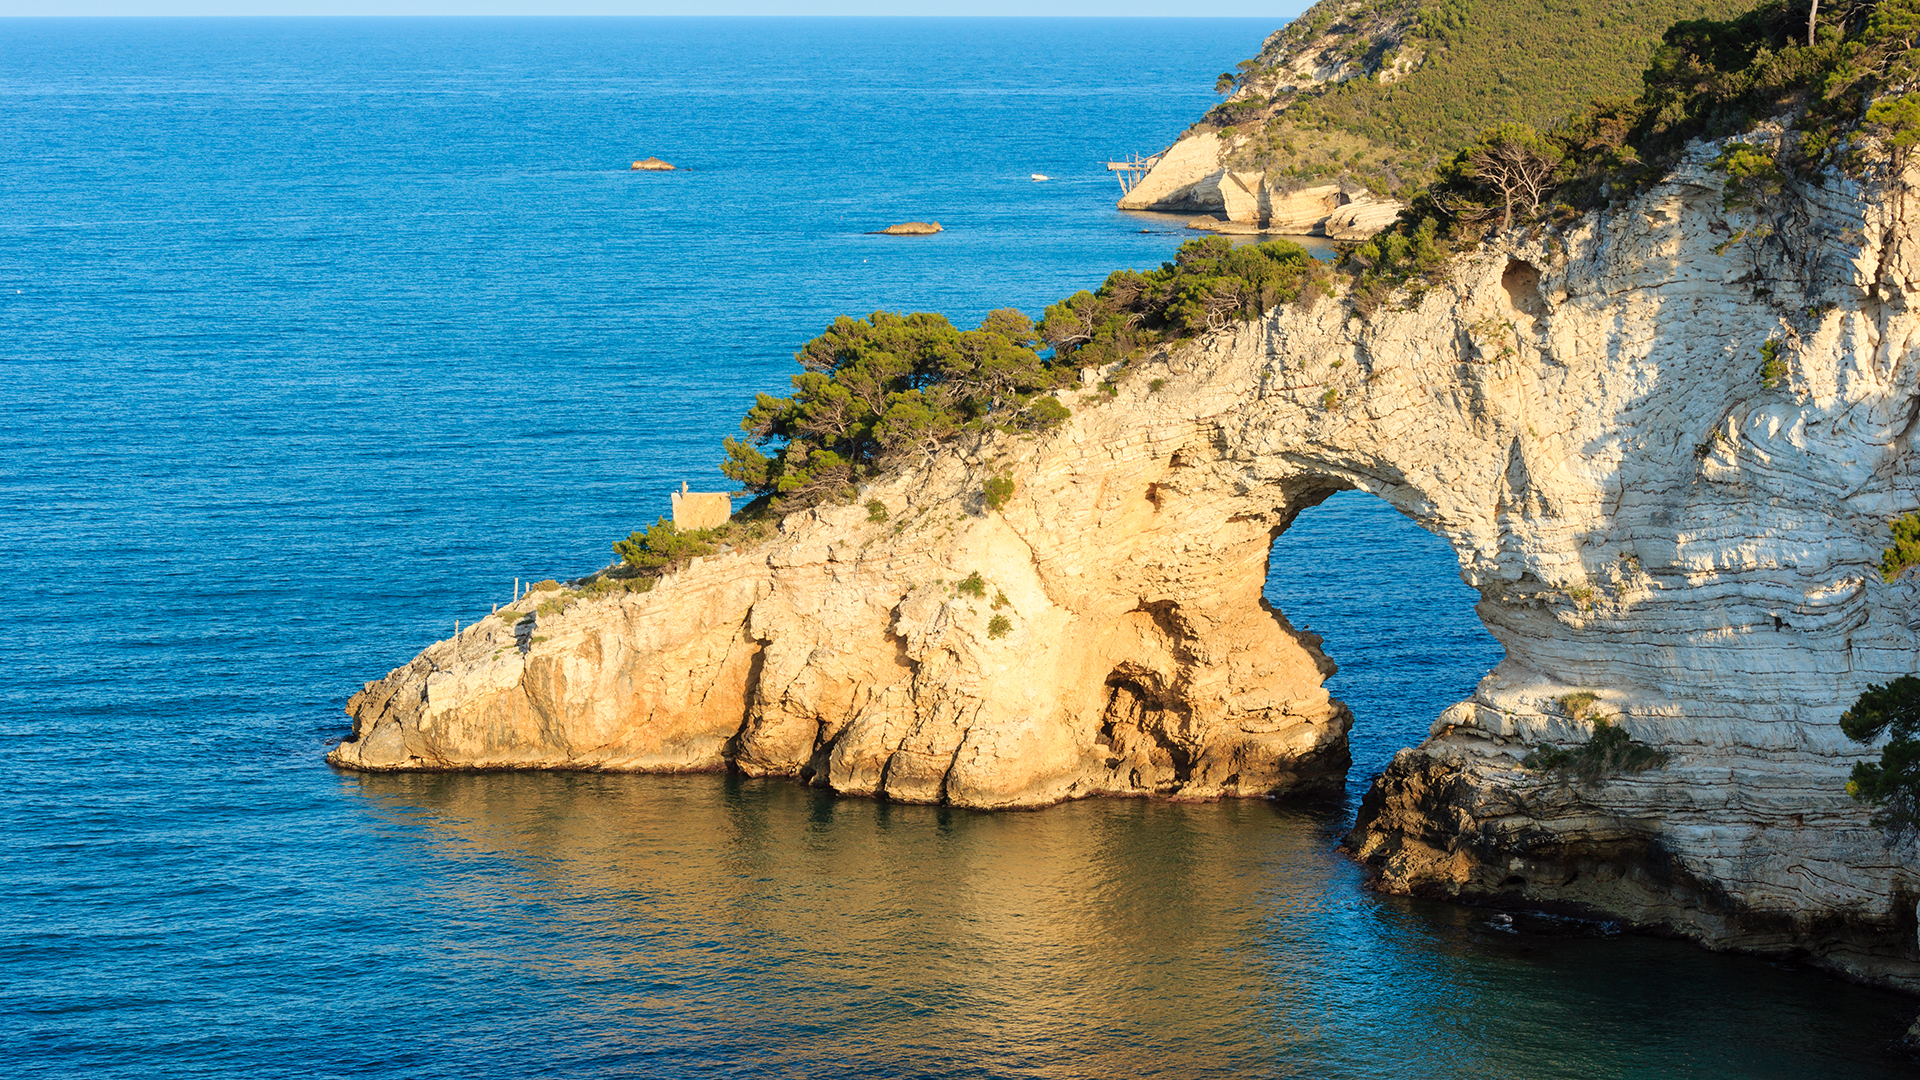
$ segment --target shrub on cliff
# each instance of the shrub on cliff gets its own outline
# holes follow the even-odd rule
[[[1430,213],[1421,217],[1416,225],[1403,221],[1352,249],[1341,267],[1355,279],[1350,295],[1355,310],[1363,317],[1371,317],[1392,290],[1415,280],[1435,274],[1444,266],[1454,247],[1443,234],[1443,220]]]
[[[1853,740],[1868,744],[1884,734],[1889,737],[1878,761],[1855,764],[1846,789],[1853,798],[1876,807],[1873,822],[1898,837],[1910,837],[1920,832],[1920,678],[1910,675],[1898,677],[1886,685],[1871,685],[1841,717],[1842,730]]]
[[[985,504],[989,510],[1001,510],[1006,506],[1014,491],[1014,482],[1010,476],[999,475],[988,478],[983,484],[983,495]]]
[[[1018,310],[995,310],[975,330],[959,331],[942,315],[877,313],[864,320],[842,317],[795,355],[804,371],[792,377],[793,395],[762,394],[742,422],[745,438],[727,438],[722,472],[753,494],[769,495],[778,510],[796,509],[849,493],[858,483],[916,458],[930,458],[955,437],[992,430],[1040,433],[1058,426],[1070,413],[1053,393],[1075,384],[1080,369],[1135,357],[1147,349],[1262,314],[1274,305],[1303,297],[1324,272],[1305,249],[1284,241],[1237,248],[1220,236],[1188,241],[1157,271],[1117,271],[1096,291],[1084,291],[1048,308],[1038,329]]]
[[[1544,745],[1528,754],[1521,763],[1527,769],[1570,777],[1589,783],[1628,773],[1637,773],[1665,765],[1671,759],[1668,753],[1630,738],[1625,731],[1605,718],[1594,718],[1593,733],[1587,742],[1576,747],[1562,748]]]
[[[627,565],[643,572],[660,573],[679,568],[694,557],[712,554],[716,549],[714,541],[721,529],[680,531],[669,518],[662,517],[644,532],[634,531],[626,540],[614,541],[613,549]]]
[[[1884,581],[1891,584],[1907,569],[1920,564],[1920,514],[1909,513],[1893,520],[1891,524],[1891,538],[1893,542],[1884,550],[1879,571]]]

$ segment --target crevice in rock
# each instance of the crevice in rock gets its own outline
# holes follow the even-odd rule
[[[1176,791],[1191,779],[1194,764],[1193,751],[1180,737],[1179,729],[1184,726],[1184,709],[1163,690],[1156,688],[1160,677],[1130,664],[1116,669],[1107,679],[1108,699],[1095,745],[1106,750],[1105,764],[1119,785],[1160,795]]]
[[[766,652],[766,642],[755,641],[753,654],[749,662],[743,688],[744,706],[740,724],[734,733],[722,746],[721,756],[728,768],[735,768],[742,741],[753,724],[760,704],[758,700]]]

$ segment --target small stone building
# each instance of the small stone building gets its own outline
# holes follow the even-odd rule
[[[726,524],[731,516],[731,496],[727,493],[696,493],[688,491],[687,484],[683,481],[681,490],[670,493],[674,526],[682,532],[715,528]]]

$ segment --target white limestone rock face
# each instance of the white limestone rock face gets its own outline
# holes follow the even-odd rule
[[[1205,212],[1225,209],[1217,190],[1201,192],[1209,181],[1224,175],[1221,140],[1211,133],[1181,138],[1160,155],[1153,166],[1123,197],[1118,206],[1123,209],[1153,209],[1190,210]]]
[[[1036,440],[996,438],[869,486],[854,505],[793,514],[765,544],[698,562],[644,595],[576,602],[515,639],[496,619],[369,685],[350,702],[355,732],[330,758],[352,768],[723,768],[794,776],[844,792],[981,807],[1028,806],[1101,793],[1199,798],[1327,791],[1345,773],[1348,712],[1321,687],[1333,664],[1260,598],[1270,540],[1302,510],[1339,489],[1369,490],[1450,542],[1506,659],[1375,785],[1350,844],[1385,888],[1455,898],[1566,905],[1677,931],[1716,946],[1796,953],[1865,977],[1918,986],[1912,855],[1889,848],[1843,791],[1847,769],[1865,756],[1836,722],[1861,689],[1920,667],[1920,586],[1877,576],[1890,518],[1920,506],[1911,442],[1917,411],[1914,197],[1908,184],[1840,178],[1794,192],[1764,241],[1725,243],[1754,220],[1725,210],[1707,146],[1656,189],[1558,229],[1513,236],[1457,263],[1442,282],[1360,319],[1343,300],[1321,300],[1213,334],[1118,376],[1118,397],[1090,391],[1061,430]],[[1665,767],[1583,785],[1522,769],[1529,748],[1581,741],[1591,728],[1559,699],[1582,691],[1637,739],[1672,755]],[[1780,386],[1762,385],[1760,348],[1771,339],[1789,370]],[[1009,505],[987,509],[981,484],[999,473],[1016,481]],[[870,522],[865,500],[883,502],[889,521]],[[978,572],[984,596],[957,588]]]

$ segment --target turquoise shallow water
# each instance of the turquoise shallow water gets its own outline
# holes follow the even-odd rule
[[[610,540],[662,513],[672,484],[716,484],[716,445],[755,391],[783,386],[793,349],[840,313],[927,307],[970,323],[995,306],[1039,307],[1120,267],[1157,264],[1183,237],[1162,220],[1118,214],[1100,159],[1159,148],[1207,104],[1213,75],[1254,52],[1270,25],[1243,21],[897,20],[6,20],[0,28],[0,355],[12,397],[0,438],[0,546],[13,588],[0,631],[11,670],[1,689],[0,1071],[21,1076],[1017,1076],[1586,1077],[1898,1075],[1886,1045],[1913,1003],[1776,965],[1543,922],[1506,934],[1470,911],[1371,896],[1331,847],[1350,808],[1095,802],[1007,816],[881,805],[729,777],[341,776],[319,764],[349,692],[509,593],[512,579],[575,573],[604,563]],[[1445,548],[1367,496],[1345,495],[1307,513],[1277,547],[1268,594],[1342,661],[1334,689],[1357,710],[1355,789],[1497,659]],[[903,241],[864,231],[909,218],[942,220],[947,234]],[[627,162],[652,153],[686,167],[672,175],[631,174]]]

